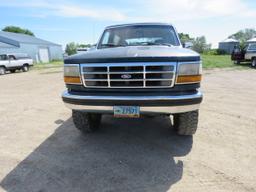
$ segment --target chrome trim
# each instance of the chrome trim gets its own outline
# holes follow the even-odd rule
[[[141,114],[148,113],[153,113],[158,114],[156,113],[163,114],[174,114],[187,112],[191,111],[198,110],[200,106],[200,104],[194,104],[196,105],[177,106],[159,107],[140,107],[140,112]],[[74,110],[80,110],[95,113],[109,113],[113,114],[113,106],[97,106],[81,105],[77,105],[66,103],[65,104],[67,108]]]
[[[201,92],[199,91],[195,94],[190,95],[174,96],[89,96],[73,95],[69,93],[67,92],[69,91],[64,91],[62,95],[63,98],[66,98],[80,100],[91,100],[104,101],[108,100],[113,101],[130,101],[132,100],[137,101],[158,100],[167,101],[178,100],[195,99],[202,98],[203,96]],[[143,114],[144,113],[160,113],[169,114],[182,113],[197,110],[199,109],[200,104],[192,104],[194,105],[172,106],[141,106],[139,111]],[[73,110],[83,110],[88,112],[105,113],[113,113],[113,106],[102,106],[86,105],[82,105],[72,104],[64,102],[67,107]]]
[[[80,100],[95,100],[104,101],[108,100],[112,101],[127,100],[131,101],[132,100],[137,101],[158,100],[166,101],[179,100],[193,99],[202,98],[203,96],[201,92],[199,91],[195,94],[191,95],[173,96],[89,96],[73,95],[69,93],[67,92],[69,91],[64,91],[62,95],[63,98],[66,98]],[[197,110],[199,109],[200,104],[193,104],[193,105],[171,106],[141,106],[140,109],[140,113],[152,113],[169,114],[182,113]],[[67,107],[73,110],[81,110],[89,112],[100,113],[112,113],[113,115],[113,106],[105,106],[83,105],[79,105],[67,103],[64,102]]]
[[[199,91],[195,94],[190,95],[172,96],[107,96],[81,95],[74,95],[67,92],[69,91],[64,91],[62,95],[63,98],[75,99],[80,100],[100,100],[104,101],[107,100],[126,101],[134,100],[139,101],[158,100],[167,101],[180,100],[195,99],[202,98],[203,96],[201,92]]]
[[[80,70],[82,82],[85,87],[96,88],[170,88],[174,86],[176,79],[176,70],[177,70],[176,66],[177,62],[155,62],[149,63],[151,62],[138,62],[134,63],[105,63],[81,64],[80,66]],[[110,75],[112,74],[141,74],[143,75],[143,79],[126,79],[128,80],[123,79],[117,80],[119,79],[111,79]],[[113,81],[118,81],[122,82],[126,81],[130,82],[135,81],[143,82],[144,83],[140,86],[111,86],[111,82],[115,82]],[[114,71],[110,71],[110,67],[142,67],[142,71],[119,71],[121,72]],[[169,73],[174,74],[172,78],[164,79],[166,78],[154,79],[147,79],[147,74],[157,74],[157,73],[161,74],[165,74]],[[147,70],[148,65],[149,66],[169,66],[173,67],[173,70],[161,71],[151,71]],[[147,86],[146,82],[150,82],[151,81],[171,81],[171,85],[169,86]],[[108,78],[102,79],[85,79],[83,76],[87,74],[106,74]],[[86,85],[86,81],[96,81],[94,82],[100,81],[107,82],[107,86],[88,86]],[[106,71],[102,71],[98,72],[94,71],[89,72],[91,71],[84,72],[83,68],[87,68],[85,67],[102,67],[106,68]]]

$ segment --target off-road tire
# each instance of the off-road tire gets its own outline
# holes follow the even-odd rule
[[[77,129],[79,129],[82,133],[86,134],[87,133],[91,133],[97,131],[99,129],[101,120],[101,114],[88,113],[80,111],[73,110],[72,113],[73,121]]]
[[[22,71],[24,72],[28,72],[29,70],[29,65],[28,64],[24,64],[22,67]]]
[[[173,118],[174,122],[174,127],[176,130],[178,135],[187,135],[187,136],[195,134],[197,129],[198,124],[198,120],[199,114],[198,110],[195,111],[178,114],[175,114]]]
[[[17,71],[15,69],[11,69],[10,71],[11,73],[15,73]]]
[[[255,69],[256,65],[256,58],[253,58],[252,61],[252,67],[254,67]]]
[[[6,72],[6,68],[4,67],[0,67],[0,75],[4,75]]]

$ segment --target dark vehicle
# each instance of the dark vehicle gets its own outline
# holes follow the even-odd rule
[[[115,117],[137,118],[143,115],[173,115],[174,125],[179,135],[192,135],[196,132],[198,123],[198,112],[200,104],[202,100],[202,93],[198,90],[200,87],[202,68],[200,56],[199,54],[189,49],[182,48],[181,44],[176,31],[172,25],[159,23],[144,23],[140,24],[132,24],[112,26],[106,28],[95,49],[90,50],[82,54],[72,56],[65,59],[64,70],[64,80],[68,89],[63,93],[62,98],[67,107],[71,108],[74,123],[78,129],[85,133],[96,131],[100,125],[101,118],[103,114],[111,114]]]

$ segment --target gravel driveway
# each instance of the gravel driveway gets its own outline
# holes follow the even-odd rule
[[[256,70],[217,70],[205,71],[202,89],[205,95],[200,114],[199,130],[194,137],[178,137],[172,129],[170,119],[162,117],[135,119],[115,119],[110,116],[105,116],[100,131],[91,135],[83,136],[75,129],[71,119],[71,111],[65,108],[60,98],[60,94],[64,88],[60,69],[54,70],[32,71],[28,73],[19,73],[0,76],[0,191],[17,192],[46,192],[50,191],[71,192],[109,192],[142,191],[163,192],[167,191],[178,192],[217,192],[230,191],[235,192],[256,191]]]

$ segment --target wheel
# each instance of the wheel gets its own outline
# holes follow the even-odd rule
[[[11,69],[10,71],[11,73],[15,73],[16,70],[15,69]]]
[[[22,71],[24,72],[28,72],[29,70],[29,65],[25,64],[24,66],[23,64]]]
[[[192,135],[196,133],[197,128],[198,124],[198,120],[199,114],[198,110],[195,111],[178,114],[175,114],[174,117],[174,127],[179,135]]]
[[[6,72],[6,71],[5,67],[0,67],[0,75],[4,75]]]
[[[256,58],[253,58],[252,63],[252,67],[256,67]]]
[[[84,134],[89,133],[91,133],[97,131],[99,128],[101,120],[101,114],[97,114],[89,113],[73,110],[72,113],[73,121],[77,129],[78,129],[84,133]]]

